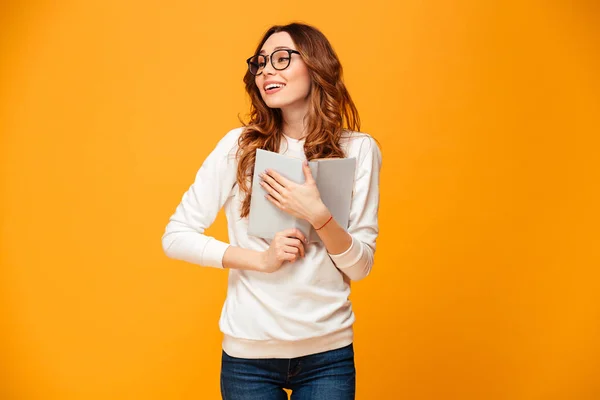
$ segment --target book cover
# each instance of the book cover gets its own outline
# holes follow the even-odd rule
[[[272,169],[289,180],[302,185],[306,181],[302,167],[303,160],[264,150],[257,149],[253,176],[251,205],[250,205],[248,234],[266,239],[272,239],[277,232],[291,228],[297,228],[312,242],[320,242],[320,238],[308,221],[297,218],[279,209],[265,197],[267,193],[260,185],[260,179],[259,175],[267,169]],[[342,227],[347,228],[352,197],[356,164],[355,158],[338,158],[334,159],[322,159],[310,161],[309,165],[323,201],[330,211],[333,217]]]

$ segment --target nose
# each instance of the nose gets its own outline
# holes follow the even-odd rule
[[[265,65],[262,72],[266,75],[272,75],[274,74],[276,70],[273,68],[270,57],[267,57],[266,60]]]

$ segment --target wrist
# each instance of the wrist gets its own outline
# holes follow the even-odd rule
[[[224,268],[241,270],[262,271],[264,270],[266,264],[263,252],[239,247],[231,245],[227,249],[224,254],[222,263]]]
[[[266,251],[257,251],[254,258],[253,263],[253,268],[251,268],[255,271],[261,272],[265,269],[266,261]]]
[[[324,204],[317,210],[317,211],[313,216],[312,220],[310,222],[312,226],[316,229],[320,228],[322,226],[330,219],[331,215],[330,211],[327,208]]]

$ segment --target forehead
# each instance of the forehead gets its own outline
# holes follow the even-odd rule
[[[277,32],[269,37],[265,42],[262,47],[260,53],[265,53],[269,54],[276,49],[280,47],[292,49],[296,49],[295,45],[290,35],[286,32]]]

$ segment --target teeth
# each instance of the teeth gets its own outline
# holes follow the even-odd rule
[[[268,86],[267,84],[266,90],[268,90],[276,88],[280,88],[286,86],[283,84],[269,84]]]

